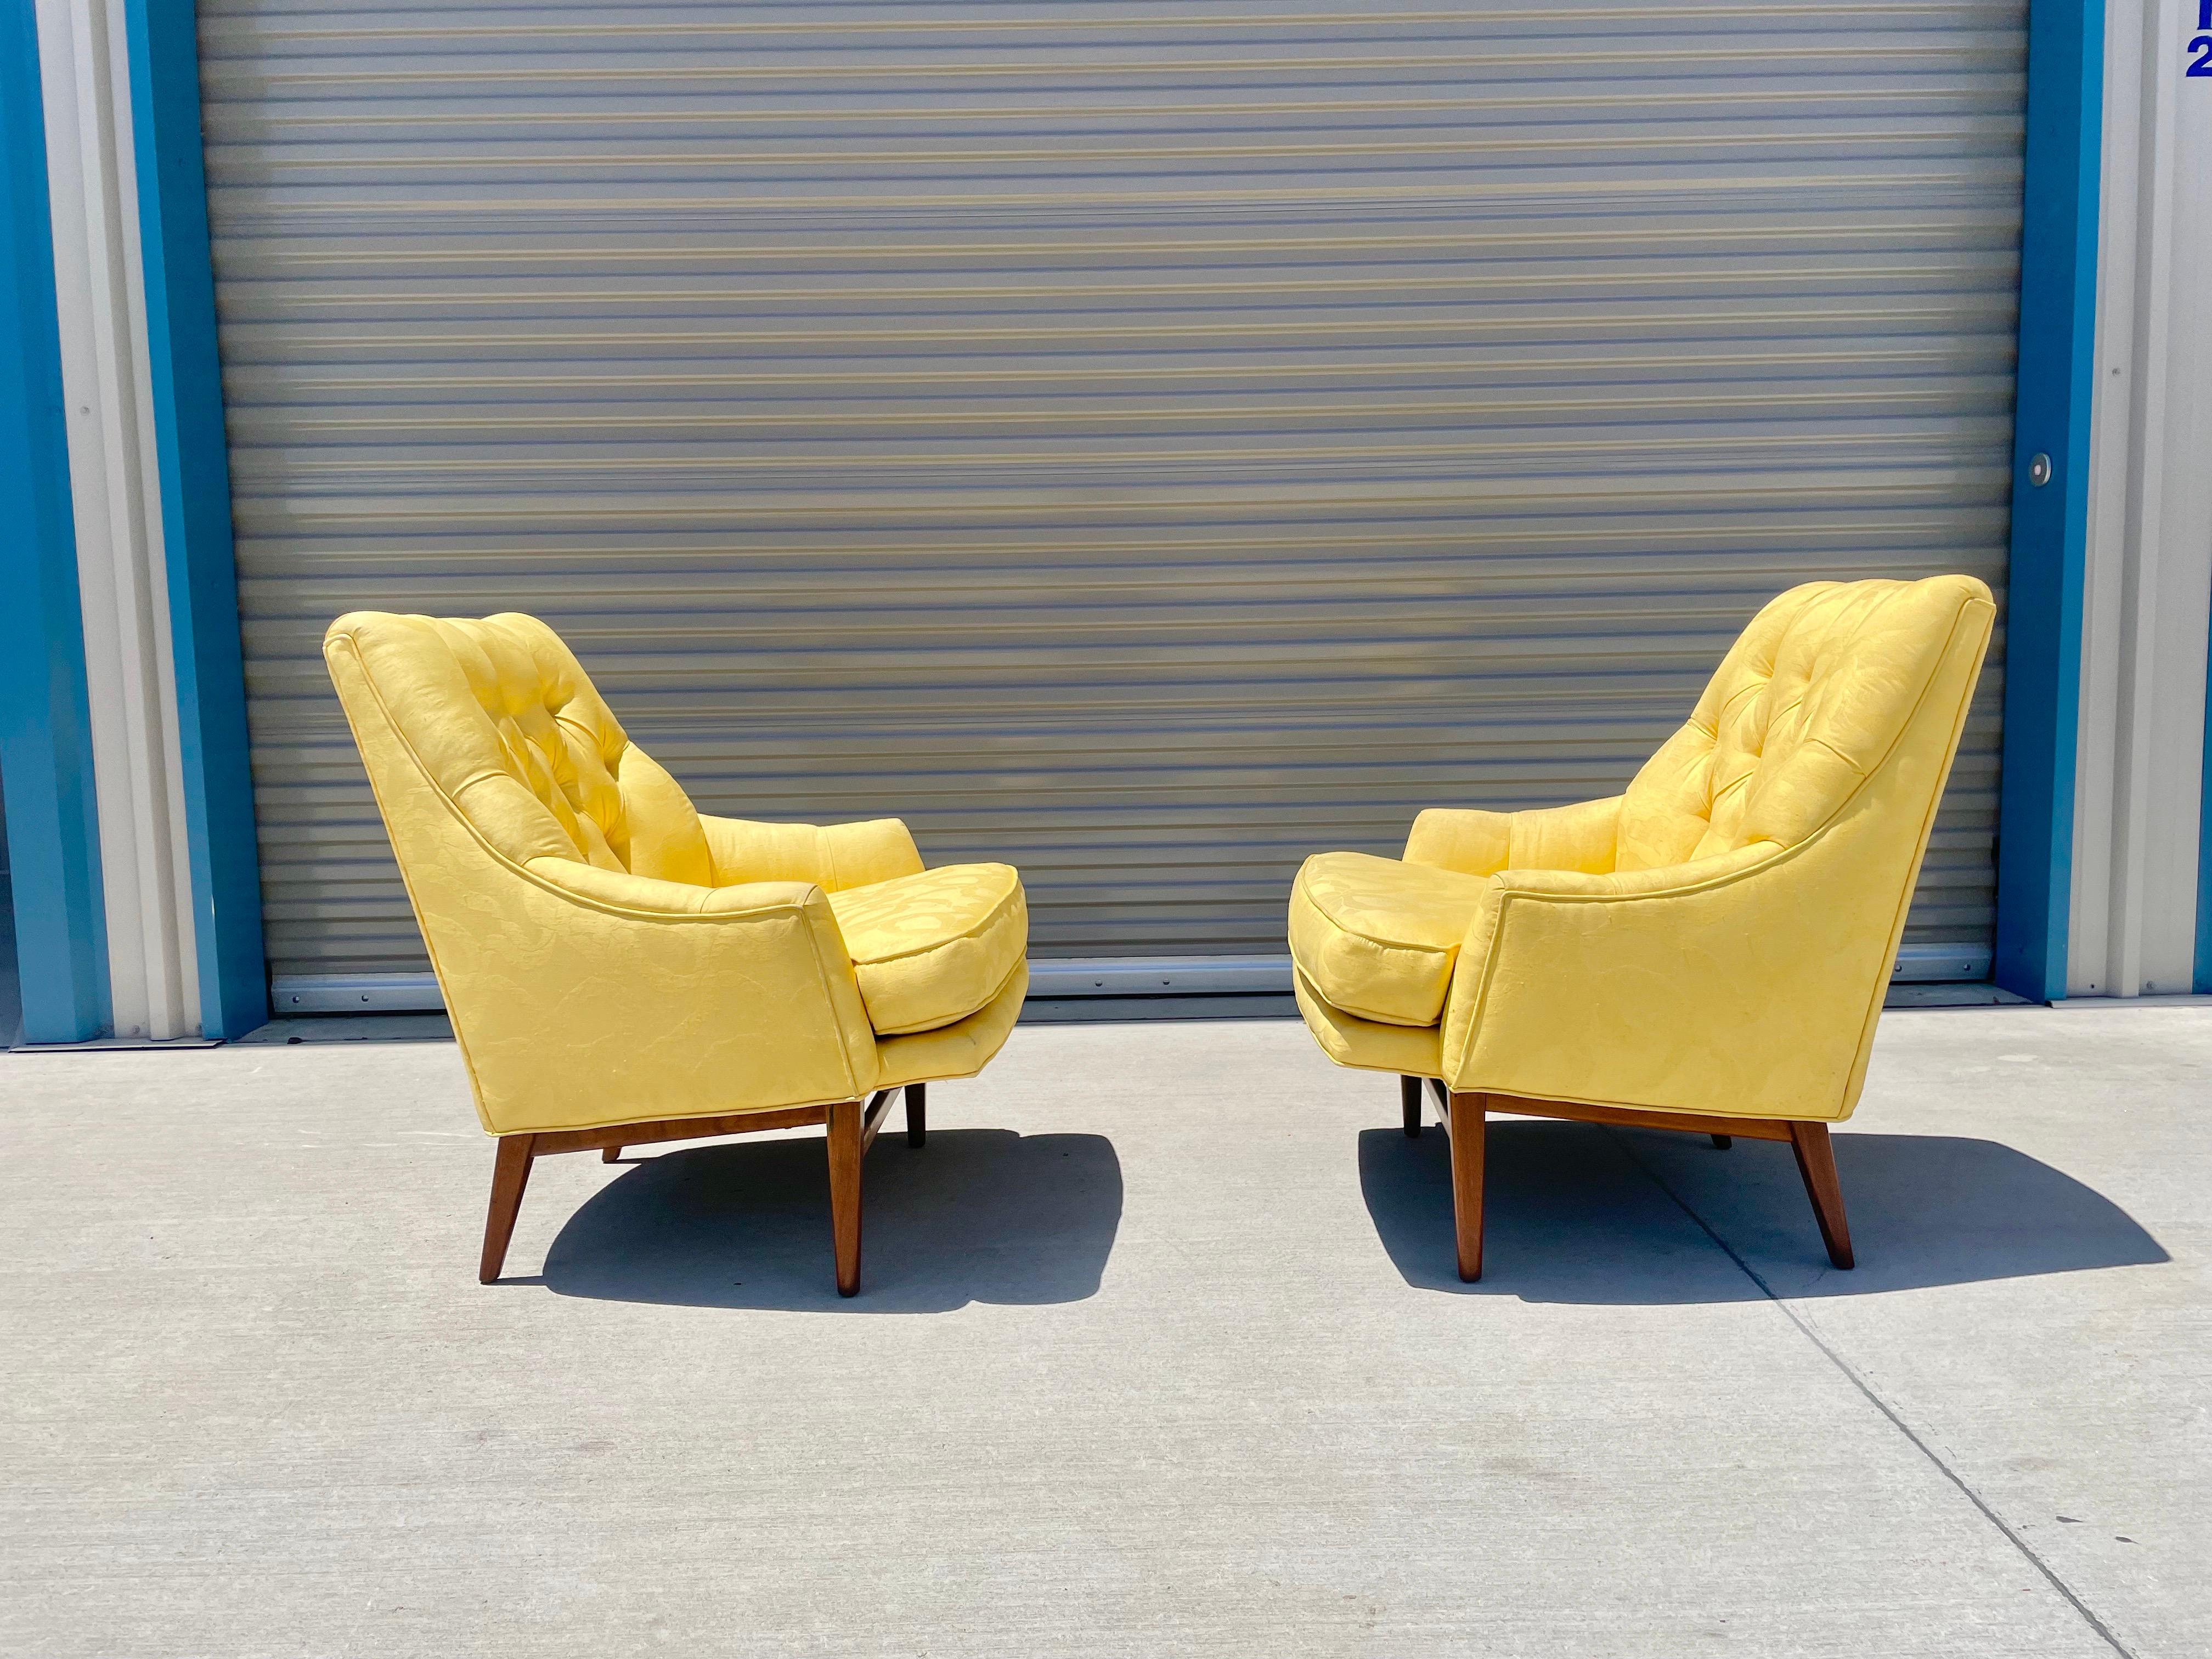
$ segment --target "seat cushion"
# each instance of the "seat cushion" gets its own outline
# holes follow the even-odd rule
[[[1022,1012],[1028,985],[1026,965],[1018,963],[1004,988],[981,1010],[962,1020],[927,1031],[886,1037],[878,1043],[878,1088],[977,1075],[1003,1046]]]
[[[1293,884],[1288,934],[1293,959],[1310,986],[1334,1007],[1368,1020],[1401,1025],[1428,1026],[1440,1020],[1461,945],[1489,883],[1488,878],[1356,853],[1340,852],[1317,854],[1306,861]]]
[[[1367,1020],[1335,1007],[1318,993],[1301,971],[1292,975],[1296,1003],[1311,1035],[1329,1059],[1340,1066],[1395,1073],[1403,1076],[1426,1078],[1442,1076],[1442,1028],[1439,1024],[1416,1027]]]
[[[827,895],[852,960],[870,1023],[879,1036],[923,1031],[959,1021],[988,1004],[1025,959],[1027,921],[1024,896],[1016,870],[999,863],[944,866]]]

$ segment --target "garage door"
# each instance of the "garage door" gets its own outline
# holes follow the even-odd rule
[[[427,963],[317,648],[325,623],[349,608],[540,614],[568,637],[627,726],[713,811],[776,818],[904,815],[931,860],[1008,859],[1030,882],[1040,958],[1169,960],[1183,984],[1243,984],[1279,955],[1288,878],[1312,848],[1394,849],[1423,805],[1535,805],[1613,792],[1686,711],[1728,640],[1766,597],[1804,578],[1969,570],[2002,592],[2017,276],[2025,8],[2019,3],[1778,7],[1756,0],[1557,7],[1051,4],[399,7],[363,0],[202,0],[205,117],[270,956],[283,1006],[420,1000]],[[1991,934],[2000,641],[1911,915],[1909,970],[1956,978],[1984,971]]]

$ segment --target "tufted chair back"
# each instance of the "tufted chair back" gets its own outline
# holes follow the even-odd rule
[[[697,812],[674,778],[629,739],[565,644],[545,623],[528,616],[505,613],[479,621],[356,612],[334,624],[356,640],[370,689],[432,784],[495,850],[520,866],[537,857],[563,857],[608,870],[712,886],[714,865]]]
[[[1794,846],[1829,820],[1892,750],[1943,661],[1966,601],[1990,599],[1986,586],[1972,577],[1948,575],[1912,581],[1818,582],[1790,589],[1771,602],[1749,623],[1717,669],[1688,720],[1641,769],[1622,799],[1614,859],[1619,871],[1652,868],[1734,851],[1757,842]]]

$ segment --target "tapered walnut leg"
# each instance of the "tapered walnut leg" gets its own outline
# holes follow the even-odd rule
[[[1401,1075],[1401,1112],[1405,1134],[1409,1138],[1419,1138],[1422,1133],[1423,1121],[1422,1079]]]
[[[620,1161],[623,1148],[618,1146],[611,1146],[602,1149],[602,1163],[611,1164]]]
[[[1791,1121],[1788,1125],[1793,1151],[1832,1263],[1840,1270],[1854,1267],[1854,1257],[1845,1217],[1844,1206],[1826,1124]]]
[[[480,1283],[491,1284],[500,1277],[533,1161],[535,1136],[527,1133],[501,1137],[496,1144],[495,1163],[480,1264]]]
[[[1733,1137],[1728,1134],[1715,1133],[1711,1136],[1712,1144],[1717,1149],[1726,1150],[1732,1147]]]
[[[1482,1268],[1484,1211],[1484,1167],[1486,1125],[1485,1098],[1481,1094],[1451,1094],[1449,1122],[1459,1279],[1470,1283],[1480,1280]]]
[[[860,1100],[836,1103],[828,1108],[828,1156],[836,1285],[840,1296],[851,1297],[858,1292],[861,1249],[861,1176],[864,1105]]]
[[[920,1147],[925,1145],[927,1133],[925,1084],[913,1084],[906,1086],[903,1091],[908,1143],[910,1147]]]

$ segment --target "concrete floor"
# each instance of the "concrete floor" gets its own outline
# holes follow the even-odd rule
[[[0,1057],[0,1653],[42,1656],[606,1654],[1283,1656],[2201,1656],[2212,1650],[2211,1009],[1897,1012],[1886,1018],[1866,1103],[1838,1144],[1862,1267],[1828,1271],[1785,1148],[1508,1120],[1492,1131],[1489,1279],[1453,1279],[1443,1137],[1403,1138],[1391,1080],[1331,1069],[1294,1024],[1024,1027],[986,1079],[937,1091],[927,1150],[887,1134],[869,1158],[867,1286],[851,1304],[831,1295],[822,1156],[808,1140],[720,1142],[605,1167],[587,1154],[539,1164],[504,1284],[473,1283],[489,1159],[451,1044],[381,1042]]]

